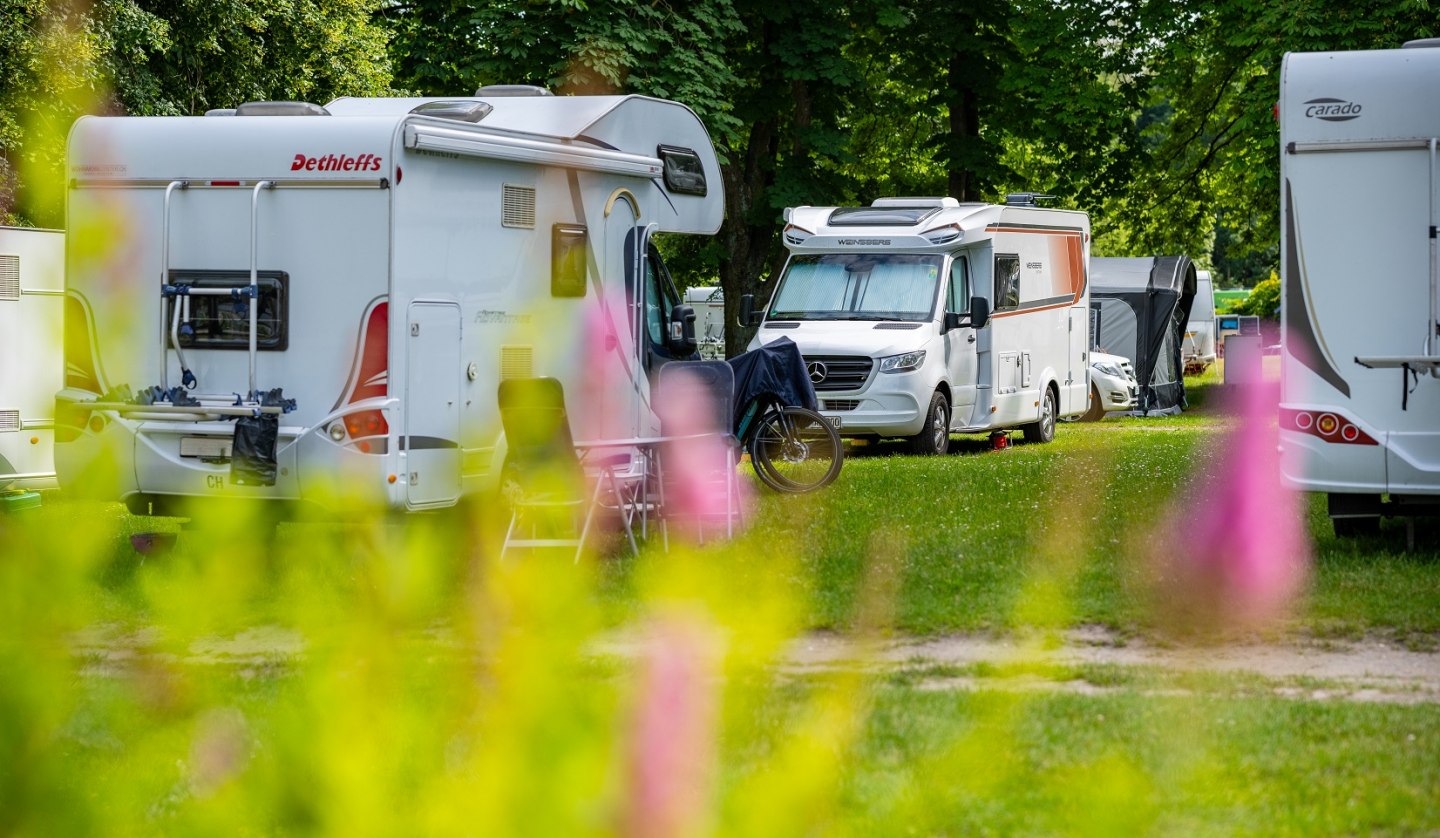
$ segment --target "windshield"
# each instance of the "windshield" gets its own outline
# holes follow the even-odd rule
[[[936,255],[855,253],[793,256],[787,265],[768,315],[769,319],[812,320],[880,320],[927,321],[931,318],[937,292],[942,256]]]

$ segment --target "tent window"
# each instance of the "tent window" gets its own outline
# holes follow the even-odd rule
[[[1020,266],[1018,254],[1000,254],[995,256],[994,310],[1016,309],[1020,303]]]
[[[552,229],[552,263],[551,292],[553,297],[584,297],[586,290],[586,250],[588,234],[586,226],[571,224],[555,224]]]

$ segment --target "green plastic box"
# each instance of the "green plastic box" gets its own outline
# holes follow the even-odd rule
[[[16,490],[12,491],[0,492],[0,512],[11,513],[38,508],[42,505],[40,492]]]

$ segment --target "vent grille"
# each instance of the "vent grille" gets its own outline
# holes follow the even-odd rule
[[[0,432],[18,432],[21,426],[20,419],[20,414],[18,410],[0,410]]]
[[[872,364],[872,358],[861,356],[806,355],[804,359],[811,374],[811,379],[815,390],[820,391],[855,390],[860,389],[868,379]]]
[[[858,408],[860,404],[860,400],[824,400],[825,409],[833,411],[852,411]]]
[[[11,254],[0,254],[0,300],[17,301],[20,297],[20,281],[19,256]]]
[[[882,322],[873,327],[878,330],[912,330],[920,328],[922,324],[918,323],[892,322]]]
[[[502,188],[502,227],[533,229],[536,223],[536,190],[532,187],[504,184]]]
[[[765,329],[793,329],[798,328],[800,324],[797,322],[783,322],[777,321],[775,322],[767,322],[764,326]]]
[[[501,380],[528,378],[533,377],[533,348],[528,346],[501,346]]]

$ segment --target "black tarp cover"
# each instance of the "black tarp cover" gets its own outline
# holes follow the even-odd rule
[[[1182,358],[1184,331],[1197,288],[1196,269],[1188,257],[1183,256],[1090,259],[1092,348],[1131,359],[1139,386],[1139,402],[1135,412],[1141,415],[1177,414],[1186,406]]]
[[[797,345],[789,337],[782,337],[772,342],[728,360],[735,373],[735,399],[734,406],[736,428],[751,400],[759,396],[771,395],[786,405],[803,407],[818,411],[818,401],[803,358]]]

